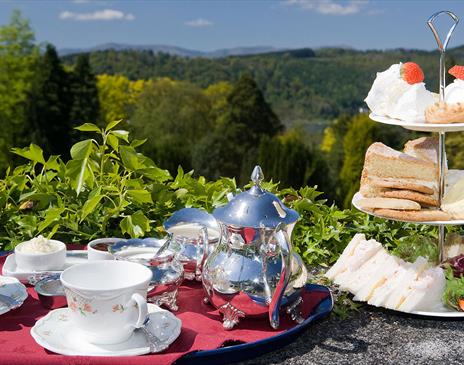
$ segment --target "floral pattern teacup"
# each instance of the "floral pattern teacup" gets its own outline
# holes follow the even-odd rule
[[[70,319],[89,342],[97,344],[115,344],[127,340],[135,329],[141,327],[147,315],[146,295],[149,283],[152,277],[152,272],[144,266],[139,264],[121,261],[96,261],[70,267],[61,274],[61,281],[64,287],[68,304]]]

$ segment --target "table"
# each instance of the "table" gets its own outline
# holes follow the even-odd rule
[[[311,327],[293,343],[279,350],[240,364],[241,365],[276,364],[295,365],[318,364],[408,364],[462,364],[464,355],[464,322],[460,320],[447,320],[425,319],[364,305],[359,312],[353,312],[350,317],[344,320],[337,318],[334,314]]]

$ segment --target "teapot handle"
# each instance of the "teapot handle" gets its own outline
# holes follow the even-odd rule
[[[285,230],[281,227],[277,227],[274,236],[280,248],[282,260],[281,272],[280,277],[275,290],[274,294],[272,296],[271,301],[269,305],[269,320],[272,328],[277,329],[279,326],[279,314],[281,302],[285,291],[287,286],[289,282],[291,271],[291,256],[289,240],[288,236]]]
[[[196,270],[195,274],[196,280],[201,281],[203,266],[205,262],[208,255],[209,244],[209,239],[207,231],[207,227],[203,226],[200,230],[200,239],[202,243],[203,253],[202,255],[198,255],[197,257]]]

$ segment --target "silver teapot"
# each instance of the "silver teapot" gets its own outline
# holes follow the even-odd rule
[[[288,208],[273,194],[264,190],[261,186],[263,175],[260,167],[256,166],[251,176],[254,186],[249,190],[241,193],[232,199],[227,205],[218,208],[212,213],[220,224],[222,234],[221,241],[207,259],[203,268],[202,282],[206,293],[205,301],[218,308],[223,317],[223,325],[225,329],[232,329],[243,317],[268,317],[271,326],[276,329],[279,327],[280,311],[284,307],[294,321],[303,321],[298,309],[302,299],[301,294],[307,278],[307,271],[299,255],[293,251],[290,238],[295,223],[299,216],[297,212]]]

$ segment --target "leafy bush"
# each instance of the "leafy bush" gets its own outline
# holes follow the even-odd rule
[[[52,156],[46,160],[40,147],[33,144],[23,149],[16,148],[12,151],[30,161],[25,164],[17,167],[12,171],[8,170],[4,179],[0,180],[0,237],[2,249],[12,249],[15,244],[41,233],[68,242],[78,242],[85,243],[96,237],[122,236],[141,237],[154,230],[159,230],[164,219],[172,212],[185,206],[200,206],[209,210],[224,201],[225,194],[236,190],[235,180],[224,178],[216,182],[206,182],[204,178],[194,179],[191,173],[184,173],[180,167],[174,180],[167,170],[159,169],[153,161],[135,150],[145,141],[135,140],[129,141],[127,131],[114,129],[119,122],[112,122],[104,129],[99,129],[96,125],[87,123],[77,128],[80,132],[92,132],[99,135],[98,139],[86,139],[75,144],[70,150],[71,158],[66,164],[59,156]]]
[[[59,156],[52,156],[45,160],[41,147],[33,144],[23,149],[13,148],[13,152],[27,159],[27,163],[8,171],[0,184],[0,249],[12,249],[16,244],[39,234],[69,242],[86,243],[93,238],[114,236],[141,237],[162,230],[162,222],[175,211],[184,207],[200,207],[210,211],[226,202],[227,192],[239,193],[234,179],[221,178],[214,182],[206,181],[204,177],[197,178],[179,168],[174,179],[168,171],[158,168],[153,161],[137,151],[143,140],[129,140],[128,131],[115,129],[120,122],[116,121],[101,129],[93,124],[87,123],[77,128],[81,132],[95,133],[97,139],[86,139],[75,144],[70,151],[71,159],[65,163]],[[289,206],[297,210],[302,215],[293,233],[294,246],[306,263],[315,266],[327,266],[335,261],[355,232],[364,232],[386,244],[394,247],[398,238],[403,236],[432,235],[433,231],[419,225],[396,223],[370,218],[364,214],[350,210],[341,210],[319,198],[320,194],[315,187],[304,187],[300,189],[278,189],[278,184],[271,182],[264,183],[264,187],[278,195]]]

